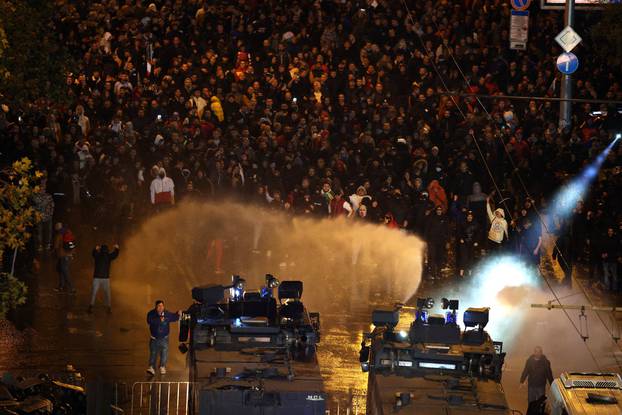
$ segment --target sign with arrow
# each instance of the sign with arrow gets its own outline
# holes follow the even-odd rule
[[[583,39],[574,31],[572,27],[566,26],[556,37],[555,39],[557,42],[567,53],[573,50]]]
[[[556,65],[560,72],[566,75],[572,74],[578,69],[579,63],[578,59],[576,55],[572,53],[563,53],[557,58]]]

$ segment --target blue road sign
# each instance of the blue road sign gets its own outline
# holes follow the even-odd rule
[[[562,53],[557,59],[556,65],[558,70],[562,73],[568,75],[574,73],[578,69],[579,63],[578,59],[576,55],[572,53]]]
[[[520,11],[528,9],[530,5],[532,0],[510,0],[511,5],[514,10],[516,10]]]

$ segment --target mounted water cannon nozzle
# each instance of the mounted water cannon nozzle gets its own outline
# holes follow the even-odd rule
[[[242,278],[238,275],[232,275],[232,284],[229,288],[230,288],[230,295],[232,301],[238,301],[243,299],[245,290],[246,283],[245,279]]]
[[[459,308],[459,300],[454,299],[450,300],[446,298],[442,298],[441,302],[441,306],[443,310],[450,310],[446,312],[445,319],[446,324],[457,324],[457,311]]]
[[[430,297],[425,298],[418,298],[416,305],[415,318],[414,322],[419,323],[427,323],[429,312],[428,310],[432,309],[435,303],[434,299]]]
[[[280,281],[275,277],[271,274],[265,274],[265,285],[261,289],[260,294],[262,298],[274,298],[273,290],[280,286]]]
[[[374,310],[372,313],[372,324],[377,327],[386,327],[388,331],[392,332],[399,322],[399,309],[397,310]]]
[[[488,336],[484,329],[489,321],[489,307],[484,307],[478,308],[470,307],[463,313],[463,322],[466,329],[463,336],[463,342],[471,344],[482,344]]]

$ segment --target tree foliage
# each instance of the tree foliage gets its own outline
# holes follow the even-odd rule
[[[13,164],[0,173],[0,264],[4,262],[4,255],[10,252],[24,248],[31,235],[30,230],[40,219],[40,213],[36,211],[32,203],[34,193],[39,191],[38,181],[42,178],[42,173],[34,170],[32,163],[27,157],[13,162]],[[27,289],[25,284],[7,273],[0,273],[0,318],[4,317],[5,313],[10,309],[25,302]]]
[[[64,76],[71,62],[69,55],[57,36],[53,20],[55,9],[54,1],[44,0],[0,0],[0,93],[18,101],[30,100],[43,96],[59,100],[63,98],[62,91]]]
[[[27,289],[26,284],[11,275],[3,272],[0,276],[0,319],[3,319],[8,311],[26,302]]]

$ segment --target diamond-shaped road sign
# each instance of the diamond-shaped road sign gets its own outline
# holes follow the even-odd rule
[[[572,50],[581,42],[582,38],[574,31],[572,27],[566,26],[556,37],[555,39],[559,45],[563,48],[565,52],[569,52]]]

